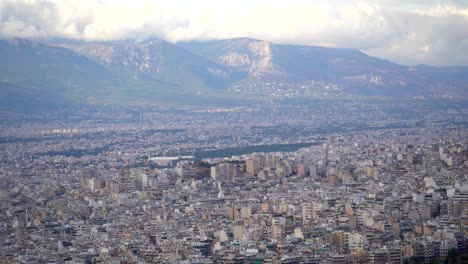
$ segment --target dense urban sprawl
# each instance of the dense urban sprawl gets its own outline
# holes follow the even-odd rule
[[[195,109],[117,109],[74,114],[76,119],[53,116],[45,120],[32,119],[16,122],[4,120],[0,134],[0,262],[13,263],[338,263],[386,263],[454,261],[466,261],[468,241],[468,150],[467,107],[430,108],[418,102],[406,107],[397,103],[377,104],[346,100],[332,106],[318,100],[315,104],[281,105]],[[220,153],[211,151],[244,147],[252,146],[274,146],[270,152],[242,153],[233,155],[201,157],[199,153]],[[297,150],[285,152],[274,151],[275,147],[299,143]]]

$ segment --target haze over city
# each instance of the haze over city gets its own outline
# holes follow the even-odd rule
[[[468,252],[468,5],[466,1],[361,1],[251,0],[227,1],[21,0],[0,0],[0,263],[170,263],[189,264],[202,263],[361,264],[466,263]]]

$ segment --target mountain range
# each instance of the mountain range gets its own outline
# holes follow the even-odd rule
[[[138,105],[163,104],[222,103],[235,100],[294,97],[374,98],[421,99],[449,99],[468,100],[468,67],[434,67],[423,65],[411,67],[369,56],[359,50],[306,46],[275,44],[267,41],[244,38],[223,40],[183,42],[174,44],[161,40],[151,40],[139,43],[131,41],[89,42],[65,40],[55,40],[39,42],[25,39],[13,38],[0,41],[0,107],[46,106],[76,103]]]

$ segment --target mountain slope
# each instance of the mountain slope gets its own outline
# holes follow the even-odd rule
[[[109,104],[142,105],[155,104],[185,104],[228,103],[233,100],[248,100],[259,97],[274,98],[320,98],[336,94],[340,97],[367,96],[393,98],[436,98],[468,100],[468,67],[452,67],[440,68],[425,66],[408,67],[369,56],[357,50],[274,44],[270,42],[243,38],[227,40],[172,44],[165,41],[151,41],[143,43],[135,43],[130,41],[89,43],[76,41],[51,42],[47,44],[16,38],[0,41],[0,108],[11,106],[26,107],[28,103],[32,106],[70,105],[70,102]]]
[[[105,90],[104,87],[112,86],[114,83],[114,77],[106,71],[102,66],[72,51],[62,48],[54,47],[22,39],[10,39],[8,40],[0,40],[0,82],[6,84],[10,87],[16,86],[26,88],[37,93],[52,94],[82,99],[82,95],[97,96]]]
[[[383,67],[390,69],[400,69],[402,66],[386,61],[370,57],[358,50],[348,49],[340,49],[310,46],[286,45],[279,45],[267,41],[244,38],[235,39],[203,42],[191,42],[179,43],[180,46],[209,59],[246,71],[256,77],[267,79],[279,79],[283,78],[290,81],[305,80],[312,78],[332,78],[338,75],[353,75],[361,73],[364,70],[374,73]],[[368,66],[376,66],[372,68]]]
[[[66,44],[60,45],[83,55],[101,65],[111,72],[116,73],[121,77],[136,80],[152,81],[164,85],[175,87],[187,91],[210,89],[223,89],[232,82],[232,78],[239,78],[243,76],[229,68],[213,62],[212,61],[189,52],[166,41],[152,41],[144,43],[112,42],[92,43],[86,43],[67,45]]]
[[[213,94],[223,90],[233,82],[233,78],[243,78],[242,74],[191,53],[170,43],[162,41],[155,41],[141,44],[117,43],[78,43],[80,42],[44,44],[28,40],[15,38],[0,41],[0,94],[5,98],[13,96],[20,101],[21,93],[26,98],[42,101],[46,99],[56,98],[58,102],[66,100],[85,103],[137,104],[174,103],[190,103],[205,102]]]
[[[6,82],[0,82],[0,111],[7,110],[14,110],[17,112],[33,112],[38,109],[43,110],[55,110],[63,108],[69,108],[75,104],[74,102],[63,97],[53,92],[38,90],[20,86]]]
[[[425,66],[411,67],[396,64],[389,61],[371,57],[360,51],[351,49],[343,49],[309,46],[287,45],[279,45],[266,41],[244,38],[221,40],[202,42],[188,42],[178,43],[181,47],[222,64],[233,67],[248,73],[262,82],[280,82],[301,83],[309,81],[322,82],[340,87],[345,93],[366,96],[378,96],[400,98],[423,97],[431,97],[438,98],[443,97],[468,98],[468,67],[437,68]]]

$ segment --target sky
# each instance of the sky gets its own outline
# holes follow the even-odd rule
[[[308,45],[359,49],[370,55],[408,65],[427,64],[437,66],[468,66],[468,0],[449,0],[445,1],[423,0],[272,0],[106,0],[0,0],[0,38],[20,37],[27,38],[69,38],[89,41],[131,39],[142,41],[149,38],[161,38],[175,43],[179,41],[221,39],[237,37],[248,37],[266,40],[276,43]]]

